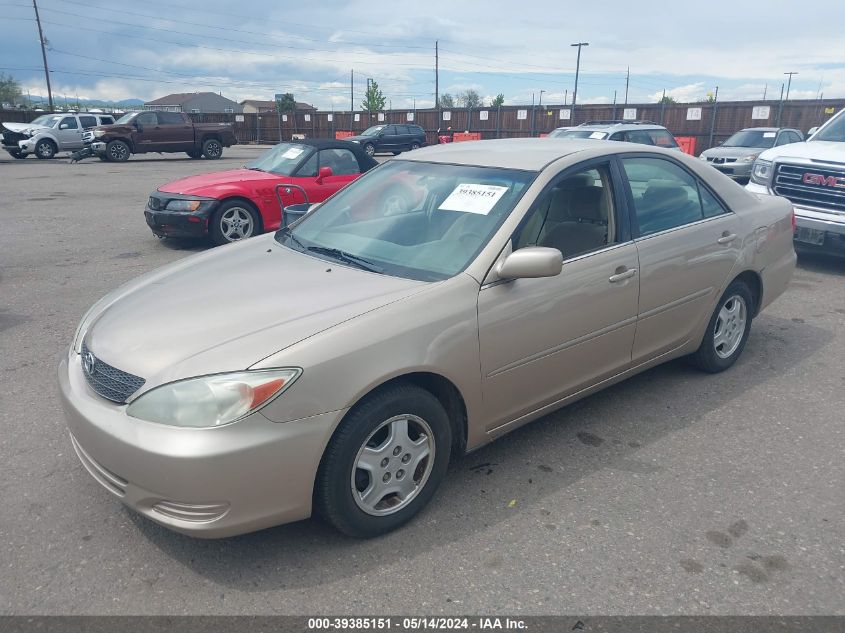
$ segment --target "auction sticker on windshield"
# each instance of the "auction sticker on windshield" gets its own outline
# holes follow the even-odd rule
[[[304,149],[296,147],[290,148],[282,154],[282,158],[294,159],[300,156],[304,151]]]
[[[455,211],[487,215],[508,189],[507,187],[466,183],[460,183],[437,209],[447,211]]]

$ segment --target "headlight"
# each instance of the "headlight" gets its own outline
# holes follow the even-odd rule
[[[193,212],[198,210],[202,205],[204,201],[196,200],[188,200],[179,199],[175,200],[170,200],[167,204],[165,208],[170,211],[187,212]]]
[[[750,180],[756,184],[769,186],[773,170],[771,161],[757,159],[753,164]]]
[[[360,143],[360,141],[358,140],[351,140],[351,142],[356,143]]]
[[[92,133],[95,138],[99,138],[105,135],[107,131],[103,130],[96,130]]]
[[[760,155],[758,154],[751,154],[753,155],[746,156],[739,159],[738,162],[744,162],[749,163],[754,161]]]
[[[234,422],[261,408],[288,388],[303,372],[298,368],[249,371],[206,376],[169,383],[156,388],[142,395],[128,406],[126,414],[139,419],[177,427],[203,428],[219,426]]]
[[[703,154],[702,153],[699,157],[701,160],[706,161],[707,159],[707,157]]]

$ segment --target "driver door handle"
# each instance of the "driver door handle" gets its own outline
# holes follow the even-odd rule
[[[637,269],[633,268],[629,268],[621,271],[614,274],[609,277],[609,283],[617,283],[631,278],[637,273]]]
[[[735,238],[736,240],[737,235],[733,233],[728,233],[726,232],[716,241],[720,244],[727,244],[731,243]]]

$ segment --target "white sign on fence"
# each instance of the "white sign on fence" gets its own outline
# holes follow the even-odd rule
[[[406,114],[406,120],[409,121],[414,121],[414,114],[413,112],[409,112],[407,113]]]
[[[752,108],[752,119],[768,119],[770,116],[770,106],[757,106]]]
[[[635,120],[637,116],[637,108],[625,108],[623,111],[623,120]]]
[[[354,116],[354,120],[355,122],[359,122],[360,120],[360,113],[355,113]]]
[[[236,115],[235,116],[235,121],[238,122],[244,122],[245,118],[244,119],[244,115],[240,114]]]
[[[385,120],[385,116],[384,113],[380,112],[377,114],[378,121],[383,121]]]
[[[283,122],[287,122],[288,118],[286,114],[283,114],[282,116],[282,120]]]
[[[484,110],[480,110],[482,111],[479,111],[479,119],[484,121],[488,120],[488,115],[489,115],[488,111]]]
[[[570,120],[571,118],[571,109],[560,109],[559,112],[559,119],[562,120]]]
[[[333,113],[332,115],[331,113],[327,115],[327,120],[328,122],[332,122],[333,120]]]
[[[444,121],[448,121],[451,120],[451,112],[449,111],[444,111],[442,114],[442,118]]]
[[[309,122],[311,119],[311,115],[309,114],[305,114],[304,117],[304,121]]]
[[[517,119],[519,120],[523,120],[527,119],[527,110],[522,109],[517,111]]]
[[[687,108],[686,120],[701,120],[702,116],[702,108],[693,107],[691,108]]]

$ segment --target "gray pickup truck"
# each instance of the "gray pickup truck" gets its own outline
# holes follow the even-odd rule
[[[23,159],[32,154],[41,159],[51,159],[59,152],[74,151],[83,147],[83,136],[86,130],[102,125],[114,123],[114,118],[111,114],[93,113],[56,113],[42,115],[29,123],[3,123],[2,146],[13,158]]]

